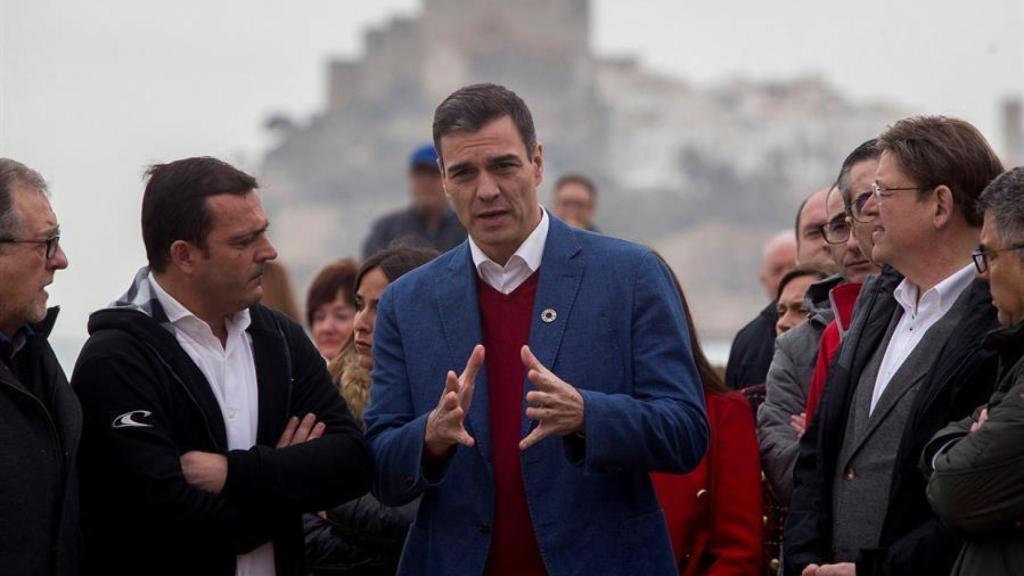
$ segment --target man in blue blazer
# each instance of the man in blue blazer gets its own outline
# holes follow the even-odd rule
[[[396,281],[383,293],[376,316],[372,397],[364,418],[376,461],[375,491],[384,503],[398,505],[423,497],[403,552],[399,574],[490,575],[519,574],[676,574],[676,566],[663,517],[649,480],[649,471],[687,472],[701,460],[709,438],[703,400],[680,302],[666,269],[649,250],[630,243],[571,228],[546,213],[537,202],[544,162],[528,107],[515,93],[494,84],[477,84],[455,91],[436,110],[433,130],[445,189],[470,237],[467,242]]]

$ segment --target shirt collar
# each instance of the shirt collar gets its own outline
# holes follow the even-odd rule
[[[500,266],[487,256],[470,236],[468,240],[474,265],[479,274],[482,266],[489,264],[500,268],[507,269],[517,261],[522,261],[533,273],[540,268],[550,224],[548,215],[545,209],[541,207],[542,216],[540,222],[509,259],[505,266]]]
[[[946,278],[918,298],[919,288],[907,279],[903,279],[894,291],[894,298],[904,308],[905,312],[917,312],[920,305],[934,300],[939,310],[947,311],[972,282],[974,275],[974,265],[971,263]]]
[[[156,279],[151,271],[148,278],[154,293],[165,313],[169,322],[178,327],[185,323],[200,322],[209,329],[209,325],[189,310],[172,296],[166,292]],[[227,328],[229,333],[247,329],[251,321],[249,309],[245,309],[233,315],[227,319]]]
[[[9,338],[0,331],[0,357],[7,359],[13,358],[27,343],[34,334],[30,326],[25,325],[14,334],[13,339]]]

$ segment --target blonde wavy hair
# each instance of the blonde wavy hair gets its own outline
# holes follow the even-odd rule
[[[359,426],[364,426],[362,417],[369,400],[371,381],[369,371],[359,366],[354,344],[354,337],[350,337],[338,354],[328,363],[328,369],[332,381],[338,389],[340,394],[345,401],[353,417]]]

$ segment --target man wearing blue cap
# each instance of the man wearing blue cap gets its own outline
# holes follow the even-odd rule
[[[374,253],[395,243],[419,246],[429,246],[444,252],[462,243],[466,238],[466,231],[449,206],[442,187],[436,152],[430,143],[416,149],[410,157],[409,183],[411,206],[383,216],[375,222],[363,246],[363,258],[368,257]]]

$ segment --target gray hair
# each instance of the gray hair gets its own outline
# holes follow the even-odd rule
[[[0,158],[0,238],[7,239],[17,233],[20,227],[20,217],[14,208],[13,189],[16,184],[20,184],[36,189],[42,193],[46,193],[47,185],[42,176],[36,171],[17,161],[7,158]]]
[[[1006,244],[1012,244],[1024,241],[1024,167],[1017,167],[1003,173],[994,179],[984,190],[979,199],[979,209],[993,219],[999,239]]]

